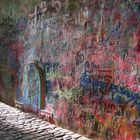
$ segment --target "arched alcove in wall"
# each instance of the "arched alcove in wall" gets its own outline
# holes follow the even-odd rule
[[[30,62],[25,65],[21,74],[20,83],[20,90],[21,91],[17,92],[17,98],[16,100],[22,103],[25,108],[28,109],[28,108],[34,110],[34,111],[42,109],[44,109],[45,102],[44,93],[45,89],[44,82],[44,73],[42,68],[35,62]]]

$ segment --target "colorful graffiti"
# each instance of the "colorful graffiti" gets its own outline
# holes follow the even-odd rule
[[[51,8],[44,2],[40,5],[36,6],[34,13],[30,13],[29,18],[30,23],[27,28],[24,35],[28,32],[28,38],[25,43],[26,43],[25,53],[21,59],[21,70],[24,63],[25,67],[25,70],[22,83],[23,87],[21,90],[26,100],[25,102],[21,101],[25,104],[30,103],[33,107],[41,110],[39,107],[41,101],[39,96],[43,96],[45,103],[43,110],[46,111],[47,116],[52,117],[51,122],[55,123],[89,136],[89,137],[110,140],[132,140],[139,137],[138,132],[137,120],[140,116],[140,88],[139,84],[140,80],[139,50],[140,34],[140,2],[129,0],[115,0],[101,1],[103,0],[82,1],[80,0],[67,2],[67,9],[63,4],[61,0],[56,0],[50,4]],[[40,80],[38,72],[35,65],[26,66],[26,64],[31,61],[37,61],[36,65],[41,67],[43,69],[45,84],[44,93],[40,93]],[[50,8],[51,10],[51,17],[46,17],[45,19],[46,11]]]

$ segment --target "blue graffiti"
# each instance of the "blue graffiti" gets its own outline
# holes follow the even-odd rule
[[[117,85],[113,84],[109,85],[107,82],[95,80],[91,80],[90,75],[90,74],[86,72],[84,73],[83,73],[80,79],[80,86],[85,90],[90,89],[94,89],[95,92],[97,92],[96,96],[97,94],[98,96],[98,89],[105,90],[108,88],[111,92],[115,94],[119,94],[127,97],[127,102],[129,102],[133,101],[133,103],[138,107],[139,115],[140,113],[140,95],[139,97],[138,93],[133,92],[122,86]],[[116,100],[115,98],[116,102],[122,102],[119,97]]]
[[[101,39],[100,42],[101,45],[107,47],[109,44],[109,38],[107,37],[105,37]]]
[[[120,23],[118,23],[112,27],[110,34],[110,36],[113,36],[119,38],[121,37],[120,29],[122,24]]]
[[[58,70],[59,68],[59,63],[57,62],[53,63],[51,62],[47,62],[45,65],[46,69],[46,73],[54,72]]]
[[[125,103],[125,99],[120,95],[117,95],[114,99],[115,103],[118,104],[124,104]]]
[[[80,79],[80,86],[83,87],[84,91],[85,90],[91,89],[92,85],[92,80],[90,78],[90,74],[88,72],[84,72],[86,73],[83,73]]]
[[[47,80],[46,83],[46,88],[49,94],[50,93],[52,92],[53,85],[51,80]]]
[[[121,26],[121,23],[116,24],[113,28],[112,27],[111,33],[118,33]]]

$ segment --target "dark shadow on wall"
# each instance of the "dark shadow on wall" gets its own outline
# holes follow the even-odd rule
[[[0,101],[1,101],[9,105],[14,106],[16,89],[18,82],[18,77],[19,59],[20,53],[18,52],[22,52],[21,48],[22,48],[21,44],[18,42],[4,39],[6,38],[0,38]]]
[[[10,74],[8,70],[1,72],[1,69],[0,72],[0,101],[5,103],[11,106],[15,106],[15,95],[16,91],[15,82],[15,78],[11,75],[13,74]]]

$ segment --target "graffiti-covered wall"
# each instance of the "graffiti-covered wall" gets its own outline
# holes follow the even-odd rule
[[[30,105],[39,109],[41,114],[50,114],[52,122],[89,136],[93,138],[97,137],[103,139],[122,139],[124,140],[138,138],[138,129],[136,123],[140,115],[140,42],[140,2],[136,0],[112,0],[72,1],[70,2],[66,1],[63,3],[58,0],[51,2],[51,8],[52,17],[45,17],[46,12],[50,7],[44,2],[35,8],[35,11],[29,15],[29,22],[27,31],[28,35],[28,38],[25,44],[26,46],[25,53],[21,60],[21,83],[19,87],[21,91],[20,98],[30,102]],[[43,70],[43,79],[44,94],[40,89],[40,80],[39,76],[31,65],[29,70],[27,64],[31,61],[35,63]],[[44,103],[42,110],[38,106],[42,100]],[[68,11],[61,12],[63,8],[64,10],[67,3]],[[39,99],[35,96],[43,95]],[[35,71],[30,74],[30,70],[34,70]],[[32,101],[29,101],[30,97]]]

